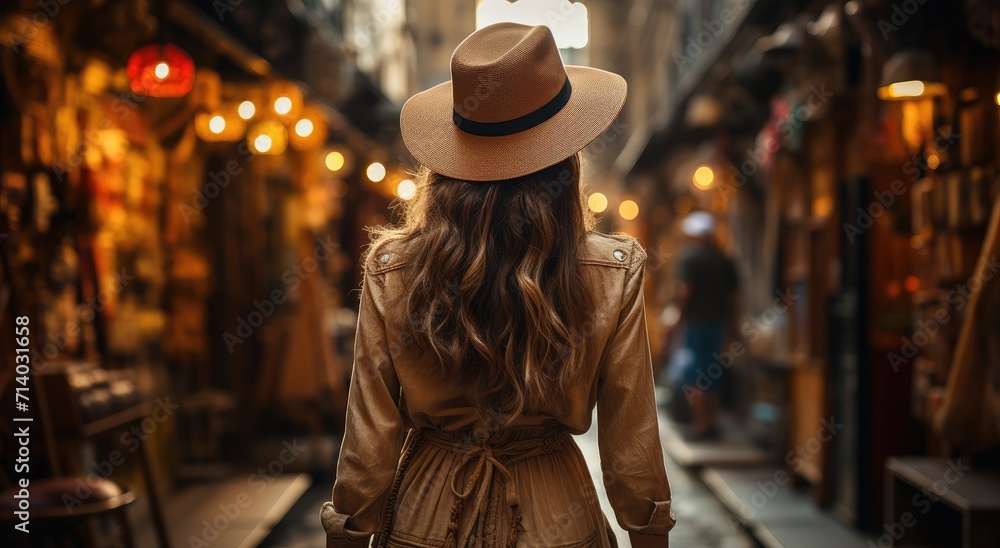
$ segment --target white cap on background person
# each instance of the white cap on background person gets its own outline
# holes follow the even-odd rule
[[[697,238],[709,236],[714,233],[716,224],[715,218],[709,213],[704,211],[697,211],[691,213],[684,218],[681,225],[681,232],[688,236]]]

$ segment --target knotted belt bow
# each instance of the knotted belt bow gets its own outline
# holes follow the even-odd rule
[[[451,509],[450,520],[444,546],[450,548],[465,546],[485,514],[488,495],[494,478],[499,478],[504,484],[506,496],[505,501],[510,508],[512,516],[506,546],[512,548],[516,545],[521,519],[516,483],[508,467],[517,462],[555,451],[561,451],[568,434],[560,429],[552,429],[546,436],[500,443],[492,443],[488,440],[480,444],[461,443],[441,433],[431,431],[425,432],[425,439],[432,444],[449,451],[463,454],[451,472],[449,485],[456,499]],[[466,530],[459,535],[459,529],[466,501],[478,487],[473,508],[476,513]],[[464,470],[474,463],[474,467],[464,487],[459,490],[458,483]]]

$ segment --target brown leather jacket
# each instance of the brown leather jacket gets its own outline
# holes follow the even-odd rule
[[[404,256],[388,241],[369,254],[363,286],[346,426],[332,498],[321,508],[321,519],[328,536],[328,546],[367,546],[371,535],[381,533],[386,546],[516,546],[603,547],[618,545],[599,504],[589,471],[571,435],[589,430],[596,405],[601,463],[606,490],[620,526],[630,532],[634,544],[665,545],[666,534],[675,524],[659,436],[643,293],[646,252],[629,236],[589,233],[578,260],[597,303],[585,336],[588,364],[570,397],[571,407],[562,413],[541,411],[519,417],[508,431],[486,432],[484,422],[466,400],[461,386],[441,381],[428,374],[432,352],[417,356],[404,342],[395,326],[402,317],[402,271],[413,257]],[[395,510],[386,524],[387,507]],[[397,479],[397,465],[404,469]]]

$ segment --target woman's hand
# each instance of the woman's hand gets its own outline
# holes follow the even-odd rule
[[[651,535],[638,533],[629,531],[629,535],[630,543],[632,548],[669,548],[669,533],[661,535]]]

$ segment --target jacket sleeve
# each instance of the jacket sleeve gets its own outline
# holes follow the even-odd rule
[[[598,430],[601,464],[608,497],[620,526],[627,531],[645,535],[665,535],[677,522],[671,509],[671,492],[665,469],[658,428],[651,357],[647,332],[643,289],[646,254],[637,242],[633,241],[625,282],[617,329],[613,336],[600,374],[598,392]]]
[[[391,358],[385,324],[375,293],[381,289],[381,278],[366,273],[363,284],[356,337],[354,363],[349,392],[345,428],[331,501],[324,503],[321,512],[321,521],[327,533],[327,547],[367,547],[371,536],[379,530],[384,517],[388,493],[393,482],[402,446],[403,422],[398,408],[400,388]]]

